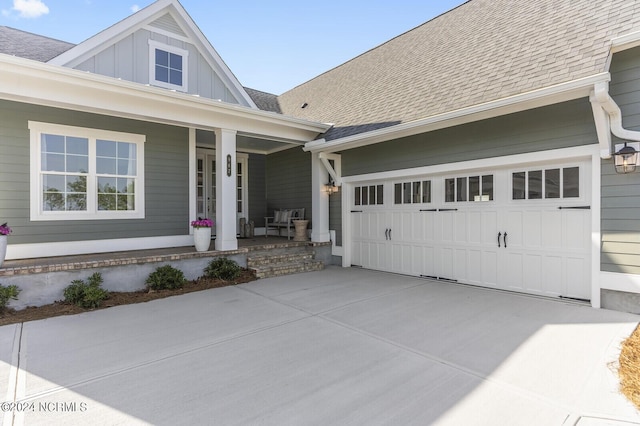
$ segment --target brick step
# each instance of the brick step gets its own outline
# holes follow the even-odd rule
[[[256,267],[250,267],[255,273],[257,278],[268,278],[306,272],[318,271],[324,269],[324,265],[322,262],[313,260],[308,260],[302,262],[280,263],[273,265],[268,265]]]
[[[280,264],[300,263],[314,259],[314,252],[305,251],[303,252],[291,252],[279,254],[267,254],[255,256],[249,256],[247,259],[247,264],[248,268],[266,266],[274,266]]]

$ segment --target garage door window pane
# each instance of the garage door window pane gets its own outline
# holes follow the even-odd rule
[[[512,199],[517,200],[525,199],[525,172],[517,172],[512,174]]]
[[[528,174],[528,199],[542,199],[542,173],[541,169],[536,171],[530,171]]]
[[[454,194],[455,196],[455,180],[452,178],[445,180],[445,202],[451,202],[455,201]]]
[[[394,185],[394,204],[402,204],[402,185],[399,183],[398,183]]]
[[[403,203],[406,204],[410,204],[411,202],[411,182],[407,182],[403,184]]]
[[[376,204],[376,190],[375,186],[371,185],[373,186],[369,186],[369,204],[372,205]]]
[[[487,201],[487,197],[489,201],[493,201],[493,175],[484,175],[486,176],[482,176],[482,199],[483,201]]]
[[[412,197],[412,203],[420,203],[422,194],[421,187],[421,182],[413,182]]]
[[[571,168],[563,168],[563,194],[564,198],[575,198],[579,197],[579,167],[573,167]]]
[[[431,181],[423,181],[423,189],[422,202],[425,203],[430,203],[431,201]]]
[[[368,189],[365,185],[365,187],[362,187],[362,205],[369,205],[368,194]]]
[[[377,185],[377,199],[376,201],[378,205],[380,205],[384,204],[384,196],[383,198],[384,189],[383,191],[384,186],[382,185]]]
[[[481,200],[480,195],[480,177],[478,176],[472,176],[470,177],[469,178],[469,200],[472,201],[479,201]]]
[[[545,170],[545,198],[549,199],[560,198],[560,169],[551,169],[549,170]]]
[[[467,178],[457,178],[456,199],[458,201],[467,201]]]
[[[355,192],[354,197],[355,201],[355,205],[361,205],[361,188],[359,187],[355,187]]]

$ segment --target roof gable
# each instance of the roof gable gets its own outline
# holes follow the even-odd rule
[[[182,6],[177,0],[159,0],[70,49],[48,61],[49,64],[82,69],[82,65],[87,61],[128,38],[132,38],[141,31],[147,31],[151,33],[157,38],[161,38],[175,42],[187,43],[195,48],[197,52],[216,75],[224,86],[224,90],[231,97],[241,104],[255,108],[255,104],[234,75]]]
[[[594,1],[590,0],[472,0],[379,46],[283,94],[278,99],[284,114],[336,124],[325,137],[335,139],[435,116],[581,79],[607,71],[612,38],[640,28],[640,3],[623,0]]]

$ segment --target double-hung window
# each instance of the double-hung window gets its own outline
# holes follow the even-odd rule
[[[101,219],[127,219],[144,217],[144,135],[133,134],[36,122],[28,122],[31,135],[31,220],[78,220]]]
[[[151,40],[149,41],[150,53],[149,57],[150,67],[150,75],[149,80],[152,85],[185,92],[187,91],[187,77],[188,51],[172,46],[167,45]]]

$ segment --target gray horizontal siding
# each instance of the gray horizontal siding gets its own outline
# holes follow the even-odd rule
[[[602,234],[601,271],[640,274],[640,173],[621,175],[614,172],[613,160],[603,160],[601,166],[601,180],[602,184],[601,199],[601,230]],[[634,130],[640,130],[640,47],[613,54],[611,69],[612,80],[610,86],[610,93],[622,110],[623,127]],[[614,142],[621,143],[615,137]]]
[[[93,240],[119,238],[183,235],[189,233],[188,129],[85,113],[5,101],[0,101],[0,148],[2,152],[0,159],[0,223],[8,221],[13,230],[9,243],[14,244]],[[62,221],[30,221],[30,199],[29,195],[30,169],[29,161],[30,141],[28,120],[82,127],[133,133],[146,135],[145,152],[145,190],[146,202],[145,219],[119,220]]]
[[[264,218],[267,214],[266,185],[265,177],[266,169],[266,155],[250,154],[248,161],[248,197],[249,221],[254,221],[255,227],[264,227]]]
[[[346,151],[342,153],[343,176],[347,176],[448,163],[577,146],[597,143],[591,108],[587,98],[568,102],[431,132]]]
[[[311,192],[311,154],[303,151],[299,148],[292,148],[287,150],[268,155],[266,160],[267,196],[267,212],[270,217],[275,209],[290,208],[305,208],[305,218],[311,220],[312,197]]]

